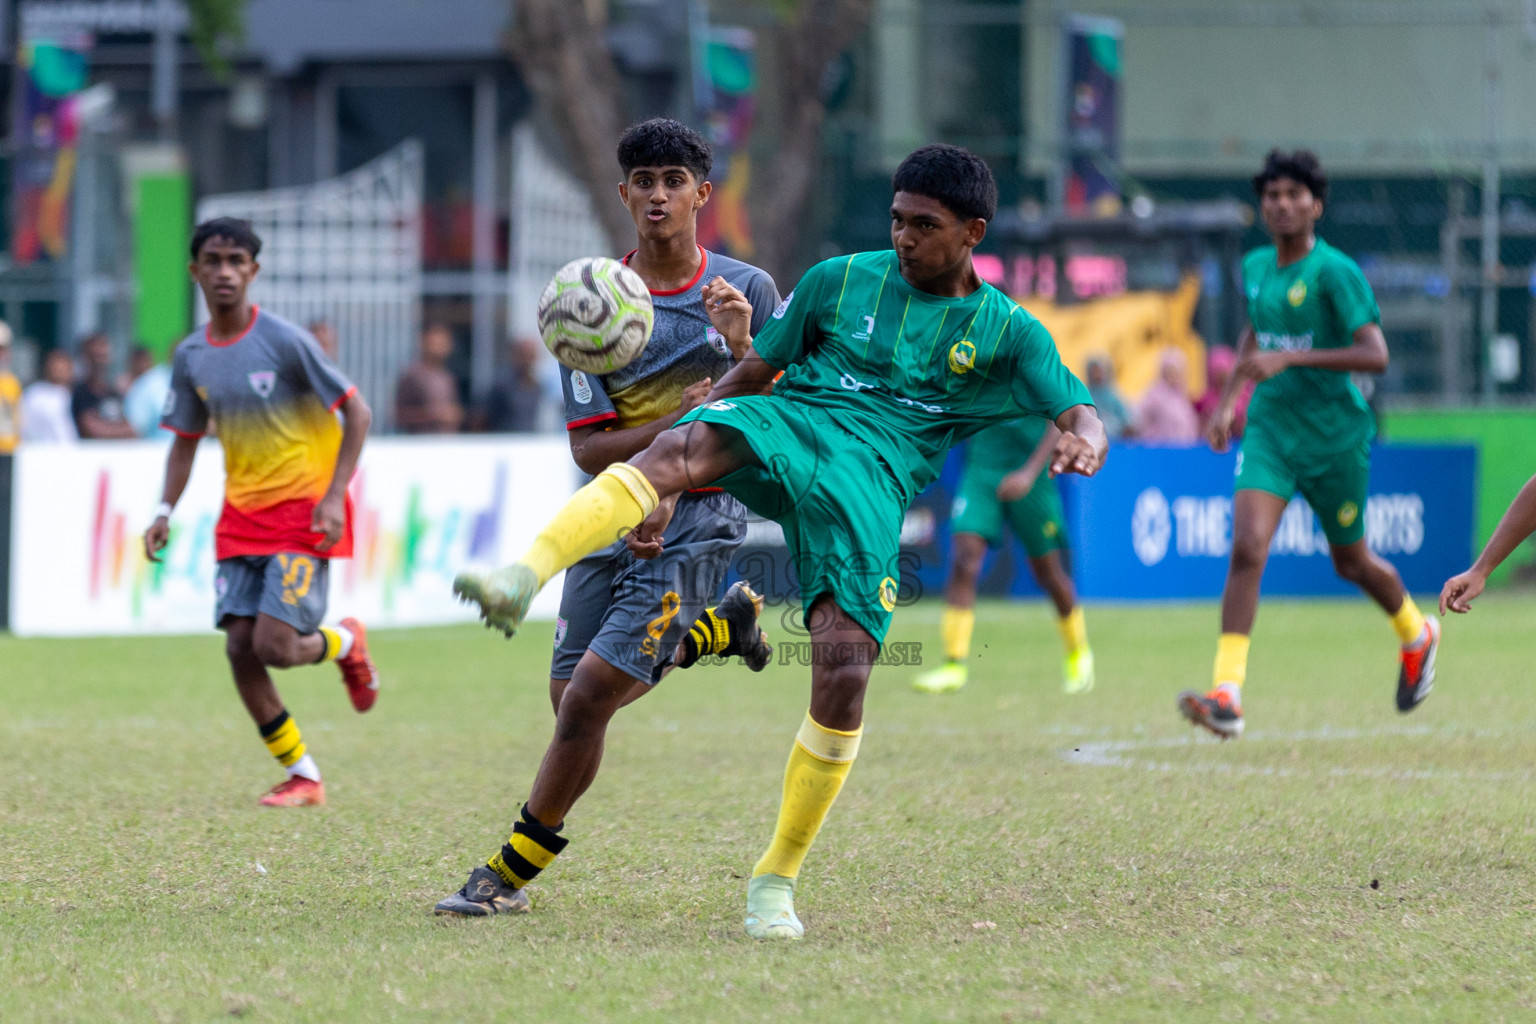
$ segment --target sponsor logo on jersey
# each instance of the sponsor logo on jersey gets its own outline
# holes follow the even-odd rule
[[[593,391],[585,373],[578,370],[572,370],[570,376],[574,398],[577,403],[587,405],[593,401]]]
[[[1359,513],[1358,505],[1351,501],[1346,501],[1339,508],[1337,512],[1337,518],[1339,525],[1345,528],[1349,528],[1357,518]]]
[[[1280,334],[1268,332],[1257,332],[1256,336],[1261,349],[1291,352],[1298,351],[1310,351],[1313,346],[1313,332],[1309,332],[1300,335]]]
[[[943,406],[929,404],[902,396],[893,396],[898,403],[921,409],[927,412],[934,413],[942,413],[946,411]]]
[[[248,380],[254,392],[263,399],[269,398],[275,386],[276,374],[271,370],[252,372],[248,374]]]
[[[863,382],[858,380],[850,374],[845,373],[840,376],[840,385],[844,388],[851,391],[858,392],[864,390],[872,390],[877,389],[878,385]]]
[[[735,403],[727,401],[716,401],[708,404],[705,408],[715,411],[728,412],[736,409],[737,407]]]
[[[859,341],[867,341],[871,338],[875,323],[875,318],[871,315],[861,313],[859,320],[862,328],[852,334],[852,339]]]
[[[772,314],[772,319],[782,319],[786,312],[794,296],[794,292],[792,290],[778,305],[774,310]]]
[[[1292,307],[1300,307],[1305,300],[1307,295],[1307,289],[1305,281],[1298,279],[1291,286],[1287,292],[1287,299]]]
[[[730,349],[727,340],[712,326],[706,327],[705,339],[712,349],[723,355],[730,355]]]
[[[896,581],[891,577],[886,577],[880,582],[878,594],[882,607],[888,612],[893,612],[897,604],[898,590]]]
[[[176,405],[176,392],[173,390],[168,390],[166,394],[162,409],[162,417],[168,417],[174,412]]]
[[[951,347],[948,354],[948,366],[951,372],[962,375],[974,368],[977,350],[975,344],[963,339]]]

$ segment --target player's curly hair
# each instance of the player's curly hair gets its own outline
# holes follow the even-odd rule
[[[636,167],[682,166],[690,171],[698,183],[708,178],[714,163],[711,146],[698,131],[676,120],[665,118],[653,118],[628,127],[620,138],[617,148],[618,163],[626,177]]]
[[[961,147],[944,144],[931,144],[915,150],[902,161],[892,179],[893,192],[909,192],[936,200],[964,220],[979,218],[989,221],[995,216],[998,200],[998,189],[990,168],[981,158]]]
[[[263,243],[255,232],[250,221],[237,218],[221,217],[204,222],[196,226],[191,240],[190,251],[193,260],[197,259],[203,246],[212,238],[222,238],[232,243],[237,247],[247,250],[253,260],[258,257]]]
[[[1305,186],[1317,200],[1325,202],[1329,184],[1316,153],[1306,149],[1301,149],[1288,153],[1279,149],[1273,149],[1266,155],[1263,167],[1252,179],[1255,195],[1261,199],[1265,189],[1270,182],[1283,178],[1287,178]]]

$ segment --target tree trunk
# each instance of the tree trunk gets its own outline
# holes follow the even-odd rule
[[[870,20],[874,0],[800,0],[780,34],[778,52],[781,66],[776,80],[782,123],[777,126],[776,149],[767,166],[754,174],[747,201],[755,245],[754,262],[772,275],[783,293],[787,293],[796,281],[795,253],[819,163],[825,110],[821,86],[829,66],[854,41]]]
[[[627,251],[626,242],[633,232],[632,222],[615,197],[620,175],[614,151],[623,127],[619,75],[604,38],[604,4],[569,0],[516,0],[508,44],[536,97],[549,111],[573,166],[569,169],[588,187],[597,217],[608,236],[611,253]]]

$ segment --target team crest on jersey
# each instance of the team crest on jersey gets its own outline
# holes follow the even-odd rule
[[[263,399],[268,399],[274,390],[276,378],[275,371],[269,370],[251,372],[248,376],[248,380],[254,392]]]
[[[772,314],[772,319],[782,319],[786,312],[793,298],[794,292],[792,292],[782,300],[775,309]]]
[[[1353,501],[1347,501],[1339,507],[1337,514],[1337,519],[1340,526],[1346,528],[1350,527],[1356,520],[1359,513],[1358,507]]]
[[[572,370],[570,376],[574,398],[578,404],[589,405],[593,398],[593,391],[585,373],[578,370]]]
[[[1307,289],[1305,281],[1301,280],[1297,280],[1292,285],[1287,292],[1287,298],[1290,304],[1294,307],[1300,307],[1305,300],[1307,295]]]
[[[897,603],[898,590],[896,580],[891,577],[885,577],[879,585],[879,597],[882,607],[888,612],[893,612]]]
[[[706,327],[705,338],[706,342],[718,353],[722,355],[730,355],[730,350],[727,340],[712,326]]]
[[[554,647],[558,648],[563,643],[568,631],[568,620],[562,617],[557,617],[554,633]]]
[[[963,339],[950,348],[948,355],[948,366],[951,372],[962,375],[974,368],[977,353],[976,346],[968,340]]]

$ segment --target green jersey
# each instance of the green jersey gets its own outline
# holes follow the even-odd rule
[[[1300,260],[1279,268],[1275,246],[1253,250],[1242,261],[1250,321],[1261,351],[1299,351],[1340,348],[1352,345],[1354,331],[1367,324],[1380,322],[1380,313],[1369,285],[1356,262],[1319,238],[1310,252]],[[1375,431],[1373,417],[1347,372],[1310,367],[1293,367],[1257,385],[1248,409],[1249,429],[1265,431],[1288,450],[1331,454],[1369,440]]]
[[[1029,415],[1053,419],[1073,406],[1092,404],[1086,388],[1063,364],[1046,328],[999,290],[987,284],[964,298],[946,298],[919,291],[902,279],[896,252],[888,250],[834,258],[811,268],[753,341],[759,357],[785,371],[774,388],[776,398],[826,409],[843,429],[867,443],[888,466],[908,501],[938,476],[949,447],[989,425]]]
[[[1010,472],[1023,466],[1053,424],[1041,417],[1023,417],[985,428],[970,439],[966,457],[969,465]]]

